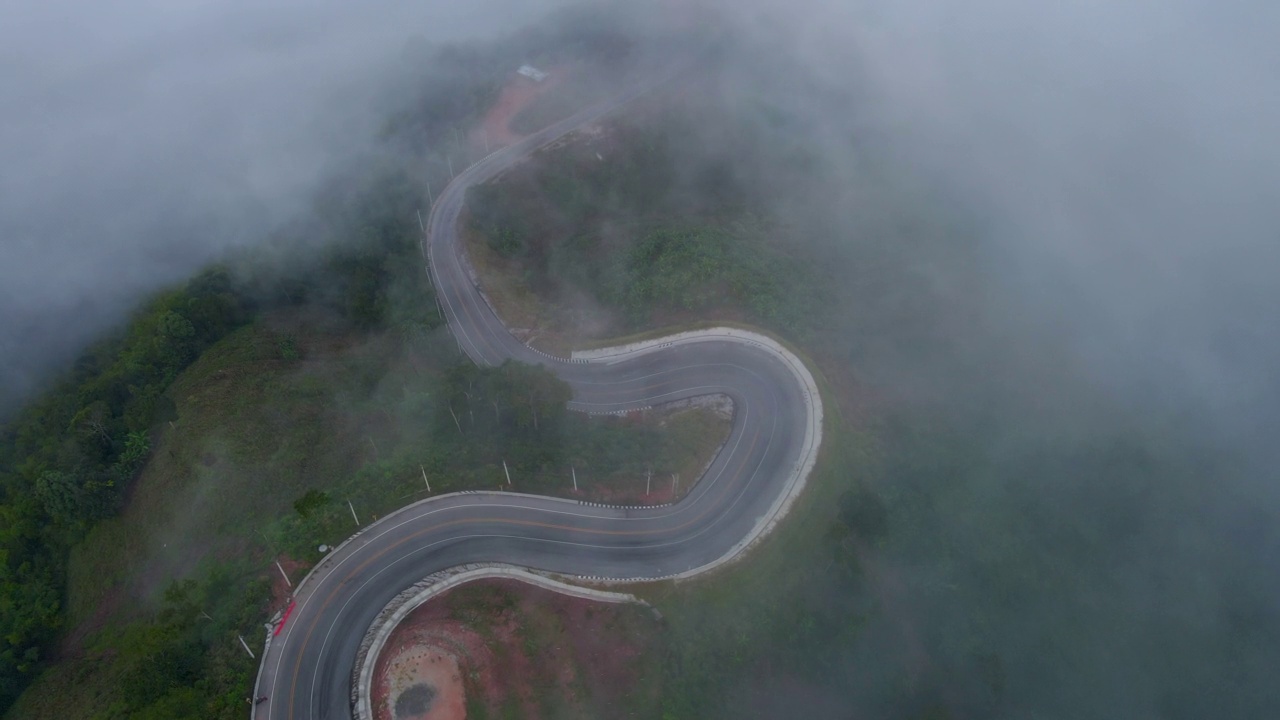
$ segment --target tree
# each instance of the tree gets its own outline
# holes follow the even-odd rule
[[[179,341],[189,339],[195,335],[195,329],[192,323],[185,317],[176,311],[168,311],[161,315],[157,324],[157,329],[161,337],[174,341]]]
[[[453,425],[452,414],[476,414],[481,428],[490,427],[504,435],[539,435],[545,437],[548,431],[556,429],[567,412],[567,404],[572,396],[569,386],[543,367],[508,361],[498,368],[481,368],[468,364],[455,367],[447,375],[445,383],[445,403],[441,405],[442,425]]]
[[[125,447],[119,458],[118,463],[130,472],[136,472],[144,463],[150,451],[150,437],[145,431],[133,431],[126,436]]]
[[[156,328],[157,332],[154,341],[155,350],[163,366],[163,376],[168,379],[187,363],[192,357],[194,350],[195,327],[186,317],[177,312],[170,310],[160,315]]]
[[[326,492],[313,489],[294,502],[293,506],[295,510],[301,517],[305,518],[309,517],[312,513],[326,506],[331,502],[331,498]]]
[[[56,470],[48,470],[41,474],[36,483],[35,492],[45,511],[56,522],[67,524],[74,524],[87,519],[85,491],[82,483],[72,475]]]
[[[0,707],[6,707],[18,694],[29,679],[39,670],[40,647],[51,641],[60,625],[60,591],[54,584],[49,567],[37,557],[16,563],[8,550],[0,549],[0,630]],[[5,522],[13,518],[5,516]]]
[[[216,266],[203,272],[187,284],[185,293],[188,297],[183,313],[190,319],[195,331],[195,338],[200,346],[206,346],[216,341],[245,319],[245,309],[226,267]]]
[[[104,452],[109,449],[112,443],[113,429],[113,419],[110,406],[104,401],[98,400],[84,407],[72,418],[71,427],[83,436],[93,439],[99,448]]]
[[[492,383],[498,402],[512,408],[515,426],[522,431],[539,431],[542,427],[556,427],[567,411],[567,404],[573,395],[568,385],[540,366],[527,365],[508,361],[502,365]]]
[[[125,428],[129,431],[146,431],[156,425],[175,420],[178,418],[176,404],[165,394],[163,386],[159,383],[150,383],[140,388],[133,386],[129,387],[132,398],[126,406],[121,419]]]

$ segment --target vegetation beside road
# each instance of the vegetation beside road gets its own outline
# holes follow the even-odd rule
[[[95,523],[120,511],[133,478],[150,456],[153,426],[174,417],[173,403],[163,394],[172,380],[198,354],[244,320],[245,308],[226,274],[215,269],[158,298],[142,311],[126,332],[95,347],[79,362],[70,378],[4,427],[4,442],[0,444],[0,511],[6,520],[0,526],[0,583],[0,703],[12,701],[25,680],[40,668],[41,649],[50,646],[63,624],[62,601],[67,550],[82,540]]]
[[[774,223],[745,210],[745,192],[717,184],[714,196],[673,191],[671,184],[678,170],[669,134],[679,133],[681,123],[646,125],[624,120],[545,152],[469,194],[467,220],[472,256],[494,301],[538,335],[543,346],[563,352],[586,341],[625,334],[643,328],[693,319],[742,319],[773,327],[793,327],[812,316],[825,288],[800,248],[777,236]]]
[[[664,632],[659,620],[649,608],[634,604],[599,603],[566,596],[517,582],[489,580],[462,586],[416,610],[397,631],[397,635],[420,630],[428,644],[458,659],[466,688],[468,720],[490,720],[533,717],[579,719],[626,717],[657,717],[660,712]]]

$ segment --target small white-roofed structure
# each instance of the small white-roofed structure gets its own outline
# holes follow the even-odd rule
[[[548,74],[530,65],[526,64],[520,67],[517,72],[521,75],[540,83],[547,79]]]

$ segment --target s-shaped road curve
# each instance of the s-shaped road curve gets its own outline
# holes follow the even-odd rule
[[[529,348],[511,335],[484,299],[469,272],[456,227],[467,189],[493,178],[543,146],[631,101],[656,84],[641,84],[483,159],[456,177],[435,203],[425,238],[431,277],[448,323],[464,352],[477,364],[496,365],[509,359],[546,366],[573,388],[572,410],[613,413],[709,394],[728,394],[735,402],[734,424],[725,446],[684,500],[665,507],[602,507],[561,499],[509,493],[459,493],[422,500],[378,521],[328,555],[298,587],[290,609],[263,657],[256,692],[269,698],[252,711],[257,720],[327,720],[352,718],[352,670],[360,645],[376,616],[397,594],[435,572],[470,563],[499,562],[572,575],[626,579],[655,578],[694,573],[733,556],[777,517],[786,497],[801,486],[817,452],[822,410],[810,374],[794,356],[762,337],[726,331],[695,334],[587,361],[554,358]]]

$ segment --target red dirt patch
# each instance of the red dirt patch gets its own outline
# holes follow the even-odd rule
[[[399,720],[465,720],[466,714],[464,686],[458,659],[451,653],[432,644],[435,640],[429,637],[406,636],[411,641],[396,648],[394,653],[388,655],[378,680],[378,696],[383,699],[375,708],[375,717]]]
[[[271,589],[271,603],[269,612],[274,613],[287,607],[292,595],[292,589],[273,562],[269,570],[272,582]],[[310,565],[304,562],[294,560],[285,555],[280,555],[276,560],[295,585],[300,581],[304,574],[302,571],[309,569]]]
[[[563,80],[566,73],[563,67],[555,67],[546,71],[549,77],[541,83],[519,76],[514,76],[502,90],[497,100],[476,129],[470,133],[469,139],[474,147],[483,148],[487,145],[490,150],[515,143],[524,137],[512,131],[509,126],[514,117],[527,107],[540,95],[560,84]]]
[[[375,668],[373,713],[376,720],[459,720],[466,717],[466,705],[476,703],[494,714],[534,719],[548,717],[617,717],[658,702],[656,651],[657,622],[649,611],[639,606],[597,603],[561,595],[513,581],[488,580],[469,584],[432,600],[411,614],[393,633]]]

